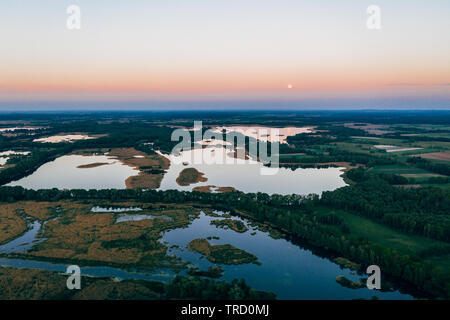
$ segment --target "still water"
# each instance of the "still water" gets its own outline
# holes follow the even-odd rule
[[[347,185],[341,176],[343,168],[324,168],[320,169],[314,168],[292,170],[287,168],[269,169],[260,162],[250,159],[235,159],[225,147],[211,145],[204,148],[200,148],[181,152],[179,155],[172,154],[163,156],[168,157],[171,163],[169,168],[164,176],[159,189],[164,190],[174,189],[184,191],[191,191],[195,187],[212,185],[218,187],[233,187],[238,190],[248,193],[261,192],[271,194],[299,194],[304,195],[312,193],[320,194],[324,191],[330,191]],[[208,179],[204,182],[199,182],[186,186],[180,186],[176,180],[182,170],[188,168],[195,168]]]
[[[45,241],[45,238],[38,238],[37,236],[41,228],[41,223],[37,220],[28,224],[28,230],[21,236],[7,243],[0,246],[0,253],[5,253],[24,252],[28,251],[30,248],[40,242]]]
[[[192,239],[214,237],[209,240],[210,244],[230,244],[257,256],[260,264],[220,265],[225,270],[221,279],[230,281],[236,278],[244,278],[251,287],[260,290],[271,291],[277,294],[278,299],[342,299],[369,298],[376,296],[381,299],[414,299],[411,295],[399,291],[385,292],[365,288],[357,289],[350,289],[342,286],[336,282],[336,277],[342,275],[353,282],[368,277],[364,274],[359,275],[348,269],[343,269],[327,257],[319,256],[301,245],[284,238],[276,239],[272,238],[267,230],[262,230],[245,219],[233,216],[232,219],[241,221],[249,229],[242,234],[230,229],[219,228],[211,224],[211,220],[224,219],[225,217],[209,217],[202,211],[199,216],[193,220],[187,228],[180,228],[164,232],[161,241],[169,248],[169,254],[177,256],[194,266],[204,270],[214,265],[200,254],[189,250],[187,246]],[[173,271],[165,269],[155,271],[133,270],[126,270],[103,266],[82,266],[81,270],[84,275],[107,277],[123,279],[146,279],[166,281],[175,275]],[[23,259],[0,258],[0,265],[21,268],[28,268],[64,272],[69,264],[62,264]],[[19,251],[18,246],[24,240],[22,236],[0,247],[0,252],[5,253]],[[39,224],[35,224],[26,238],[27,243],[34,243],[41,240],[38,236]],[[217,216],[224,213],[216,211]],[[24,247],[19,250],[24,252]]]
[[[126,188],[125,180],[131,176],[137,175],[139,171],[129,166],[125,165],[113,157],[101,155],[88,156],[74,155],[66,155],[58,158],[41,166],[32,174],[19,180],[6,184],[9,186],[21,186],[28,189],[49,189],[53,188],[66,189],[110,189],[108,188],[122,189]],[[89,168],[78,168],[78,166],[84,166],[96,163],[107,163],[105,165]]]
[[[334,190],[346,185],[342,177],[342,168],[331,168],[319,169],[313,168],[292,170],[287,168],[269,169],[260,162],[250,159],[237,159],[230,156],[230,151],[221,146],[210,145],[203,149],[184,151],[179,155],[165,155],[171,162],[170,166],[164,176],[159,189],[164,190],[174,189],[184,191],[191,191],[195,187],[211,185],[217,187],[231,187],[244,192],[264,192],[270,194],[308,194],[313,193],[320,194],[324,191]],[[113,157],[104,155],[83,156],[79,155],[66,155],[58,158],[41,166],[32,174],[19,180],[11,182],[6,186],[21,186],[28,189],[49,189],[53,188],[66,189],[126,189],[125,181],[128,177],[138,175],[139,170],[126,165]],[[188,186],[180,186],[176,180],[182,170],[188,168],[194,168],[203,173],[208,181],[195,183]],[[78,167],[102,162],[103,165],[84,168]]]
[[[343,269],[338,265],[326,258],[319,257],[310,251],[285,239],[274,239],[265,231],[260,231],[256,226],[252,226],[247,220],[236,217],[231,218],[235,220],[241,220],[249,230],[243,233],[239,233],[229,229],[223,229],[210,224],[211,220],[224,219],[205,215],[202,211],[199,218],[194,220],[188,228],[169,231],[163,235],[163,239],[169,247],[176,246],[171,253],[180,257],[185,261],[189,261],[203,270],[214,265],[200,254],[187,249],[188,243],[192,240],[198,238],[219,237],[219,239],[210,238],[209,244],[230,244],[255,255],[261,264],[220,265],[225,270],[223,278],[230,281],[236,278],[244,278],[249,285],[256,289],[276,292],[278,299],[347,299],[364,298],[369,299],[375,295],[381,299],[411,299],[411,296],[397,291],[391,292],[383,292],[366,289],[351,289],[343,287],[336,282],[336,276],[343,275],[351,281],[356,281],[367,276],[356,274],[348,269]]]

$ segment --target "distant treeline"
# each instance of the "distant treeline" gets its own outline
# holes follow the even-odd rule
[[[402,184],[406,178],[397,175],[387,174],[373,175],[360,168],[347,171],[347,177],[358,183],[330,192],[326,192],[322,194],[321,202],[327,205],[344,209],[372,219],[404,232],[423,236],[443,241],[450,242],[450,190],[431,187],[414,188],[406,189],[392,186],[396,184]]]
[[[303,164],[312,163],[341,162],[348,162],[354,164],[363,164],[369,167],[377,165],[389,165],[397,163],[392,158],[357,152],[353,152],[332,148],[328,148],[322,153],[315,153],[310,151],[306,151],[307,155],[301,157],[301,160],[297,159],[294,157],[281,157],[280,162],[289,164],[290,163],[296,163],[300,162]]]

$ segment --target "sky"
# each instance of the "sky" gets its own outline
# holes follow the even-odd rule
[[[1,0],[0,5],[0,110],[141,109],[346,109],[372,108],[395,109],[450,109],[450,1],[446,0],[307,0],[146,0],[109,1],[105,0]],[[69,5],[78,5],[81,11],[81,29],[70,31],[67,27]],[[381,9],[380,30],[367,29],[369,5],[376,5]]]

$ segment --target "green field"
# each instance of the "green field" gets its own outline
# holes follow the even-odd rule
[[[330,209],[322,206],[318,211],[315,212],[318,216],[333,213],[341,217],[348,225],[352,234],[365,238],[374,243],[397,250],[399,252],[406,254],[418,254],[423,250],[427,249],[436,244],[446,244],[443,242],[419,236],[410,235],[394,230],[378,223],[374,222],[367,218],[359,216],[340,210]],[[435,257],[430,257],[429,260],[445,268],[450,268],[450,255]]]

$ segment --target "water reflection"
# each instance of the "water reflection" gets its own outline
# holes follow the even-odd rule
[[[313,193],[320,194],[324,191],[330,191],[346,185],[342,177],[342,168],[325,168],[319,169],[313,168],[292,170],[287,168],[281,168],[273,175],[261,175],[263,164],[251,159],[236,159],[231,157],[228,150],[220,146],[209,146],[205,148],[200,148],[181,152],[180,155],[164,155],[171,160],[170,166],[163,178],[159,190],[166,190],[172,189],[184,191],[191,191],[195,187],[211,185],[217,187],[233,187],[239,191],[256,193],[261,192],[272,194],[308,194]],[[186,186],[181,186],[175,181],[182,170],[187,168],[194,168],[203,173],[207,180]]]
[[[6,253],[25,252],[35,245],[47,239],[43,238],[37,238],[41,227],[41,223],[37,220],[29,225],[29,230],[27,231],[21,236],[7,243],[0,246],[0,253]]]
[[[113,157],[96,155],[94,156],[69,155],[60,157],[53,161],[46,163],[40,167],[32,174],[19,180],[6,184],[9,186],[21,186],[28,189],[49,189],[53,188],[66,189],[110,189],[108,188],[122,189],[126,188],[125,180],[131,176],[137,175],[140,171],[123,164]],[[77,168],[80,166],[85,166],[96,163],[105,163],[108,165],[97,166],[89,168]]]
[[[91,208],[91,212],[98,213],[111,213],[130,212],[141,211],[144,209],[137,207],[127,207],[129,208],[123,207],[111,207],[105,208],[107,207],[94,206],[96,207]]]
[[[145,214],[139,215],[133,215],[127,214],[125,215],[121,215],[117,218],[116,223],[131,221],[151,220],[154,219],[162,219],[166,221],[172,221],[173,219],[171,217],[163,215],[158,216],[152,215],[143,215]]]
[[[204,270],[214,265],[200,254],[187,249],[189,242],[194,239],[199,238],[209,239],[210,244],[230,244],[257,256],[261,264],[221,265],[224,270],[224,279],[231,281],[235,278],[244,278],[251,287],[260,290],[272,291],[281,299],[347,299],[364,298],[369,299],[375,295],[382,299],[413,299],[410,295],[394,292],[384,292],[369,290],[365,288],[355,290],[343,287],[336,282],[336,276],[341,275],[352,281],[357,281],[364,276],[356,274],[348,269],[343,269],[338,265],[328,259],[317,256],[310,251],[302,248],[285,239],[273,239],[267,231],[261,231],[259,227],[251,224],[248,220],[235,217],[231,219],[242,221],[249,230],[241,234],[230,229],[222,229],[210,224],[212,220],[223,219],[223,217],[210,217],[201,211],[200,217],[194,220],[187,228],[173,230],[165,233],[162,240],[174,249],[170,253],[183,259]]]

